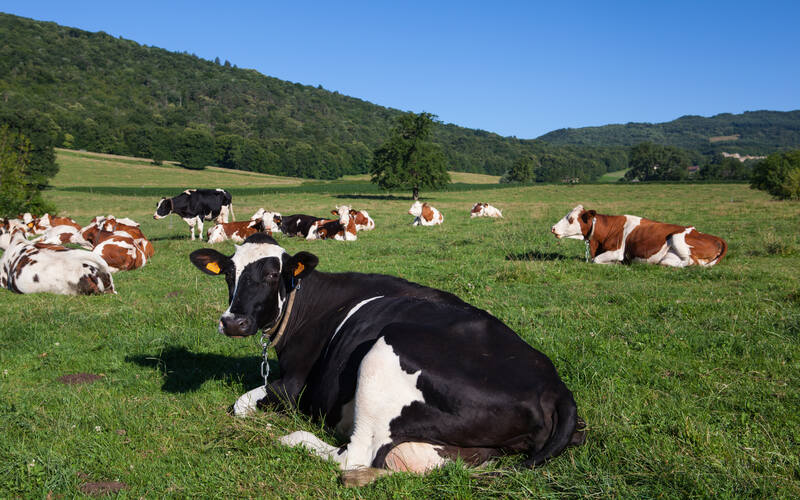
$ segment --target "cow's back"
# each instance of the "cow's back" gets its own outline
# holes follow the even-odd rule
[[[626,260],[639,259],[645,260],[658,253],[664,246],[671,235],[683,232],[687,229],[685,226],[663,223],[644,218],[640,218],[638,224],[630,231],[625,239],[625,256]],[[630,221],[634,216],[624,216]]]

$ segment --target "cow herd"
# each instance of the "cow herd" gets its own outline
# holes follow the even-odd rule
[[[308,239],[357,240],[357,232],[376,228],[368,212],[344,205],[334,207],[329,218],[302,214],[284,215],[261,208],[246,221],[228,222],[228,215],[233,216],[232,197],[226,190],[192,190],[158,201],[155,220],[176,212],[203,238],[203,221],[216,220],[206,236],[209,244],[230,240],[240,244],[229,257],[209,247],[191,252],[190,261],[206,275],[224,276],[229,290],[229,305],[218,321],[218,332],[231,337],[247,337],[262,331],[264,383],[242,395],[233,406],[235,416],[248,416],[256,410],[290,406],[326,423],[347,441],[343,446],[331,446],[306,431],[293,432],[279,439],[285,445],[303,447],[340,465],[346,484],[365,484],[390,471],[426,472],[456,458],[474,466],[506,453],[525,453],[525,466],[537,466],[584,441],[584,425],[572,395],[547,356],[531,347],[499,319],[449,293],[383,274],[327,273],[316,270],[319,259],[305,250],[291,256],[273,237],[276,233]],[[18,293],[46,292],[68,294],[115,293],[111,273],[142,267],[155,252],[135,221],[100,215],[83,228],[70,218],[24,214],[16,219],[3,220],[0,232],[0,285]],[[661,223],[635,216],[602,215],[578,205],[550,229],[554,237],[584,240],[593,263],[640,261],[676,267],[715,265],[727,251],[726,241],[688,227]],[[415,202],[408,211],[415,227],[443,224],[443,213],[426,203]],[[469,216],[503,218],[502,211],[486,203],[475,203]],[[270,345],[277,353],[281,376],[269,382],[266,354]],[[87,250],[66,248],[68,242]]]
[[[111,274],[123,270],[140,269],[154,254],[154,246],[144,235],[136,222],[127,218],[118,219],[111,215],[94,217],[86,226],[81,226],[71,218],[51,216],[47,213],[38,218],[26,212],[15,219],[3,219],[0,223],[0,250],[4,251],[0,261],[0,286],[18,293],[35,293],[44,292],[71,295],[80,295],[104,293],[116,293]],[[86,250],[66,248],[67,243],[79,246]]]

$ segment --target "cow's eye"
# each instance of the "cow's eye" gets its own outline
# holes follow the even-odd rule
[[[572,224],[574,221],[575,220],[571,217],[569,217],[568,220],[569,224]]]
[[[276,272],[269,272],[266,274],[266,278],[269,280],[275,280],[278,278],[279,274]]]

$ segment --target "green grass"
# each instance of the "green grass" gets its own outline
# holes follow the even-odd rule
[[[600,183],[615,182],[619,181],[619,179],[623,178],[628,169],[621,170],[612,172],[608,172],[602,176],[598,178],[595,182]]]
[[[481,471],[453,464],[424,477],[397,474],[360,489],[341,488],[335,465],[276,443],[275,437],[299,429],[311,430],[330,443],[335,438],[301,414],[264,413],[242,421],[225,414],[237,397],[258,384],[258,342],[223,338],[214,330],[227,301],[225,282],[200,273],[188,262],[188,253],[204,244],[188,241],[188,226],[174,216],[157,222],[151,217],[158,196],[139,192],[48,190],[47,198],[83,224],[94,215],[111,213],[136,219],[154,243],[157,255],[143,269],[115,274],[118,295],[97,297],[23,296],[0,290],[0,458],[0,496],[43,497],[50,492],[72,498],[85,481],[119,480],[129,485],[124,497],[401,497],[448,498],[495,497],[798,497],[800,493],[800,238],[797,231],[800,203],[776,202],[743,185],[605,185],[481,188],[422,194],[445,214],[445,225],[431,228],[410,227],[407,193],[348,195],[341,192],[275,190],[267,194],[234,189],[236,214],[243,219],[261,206],[287,213],[324,214],[339,203],[369,210],[378,227],[351,243],[277,238],[291,252],[307,250],[319,255],[321,271],[353,270],[391,274],[456,293],[469,302],[492,312],[553,360],[589,426],[587,443],[532,471],[517,468],[522,457],[508,457]],[[598,266],[584,263],[582,242],[554,240],[548,228],[579,202],[602,213],[630,213],[687,225],[727,238],[730,252],[720,265],[710,269],[671,269],[642,265]],[[469,220],[468,211],[475,201],[487,201],[503,209],[505,220]],[[103,374],[93,385],[66,386],[56,379],[74,373]],[[192,172],[183,171],[184,178],[168,179],[166,186],[194,187]],[[121,182],[121,187],[142,188],[136,179]],[[234,245],[225,243],[216,247],[231,254]],[[101,187],[84,177],[82,187]],[[62,161],[62,176],[73,167]]]

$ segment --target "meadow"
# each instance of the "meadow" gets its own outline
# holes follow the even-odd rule
[[[156,247],[156,255],[143,269],[115,274],[116,295],[85,297],[16,294],[0,289],[0,497],[80,496],[89,482],[124,482],[121,497],[419,498],[641,497],[800,498],[800,202],[778,202],[742,184],[666,184],[499,187],[466,178],[453,190],[421,195],[445,214],[442,227],[411,227],[409,192],[381,193],[362,178],[326,183],[214,170],[195,172],[135,160],[59,151],[61,169],[45,198],[82,224],[98,213],[135,218]],[[506,457],[481,470],[454,463],[423,477],[396,473],[363,488],[343,489],[335,465],[276,443],[276,437],[301,428],[335,443],[333,435],[301,414],[268,412],[243,420],[226,413],[238,396],[260,384],[258,339],[228,339],[216,333],[216,322],[228,303],[225,281],[199,273],[189,262],[188,253],[207,244],[189,240],[188,226],[175,216],[155,222],[151,217],[160,196],[177,194],[187,187],[224,187],[232,190],[237,218],[246,218],[260,207],[290,213],[326,214],[339,203],[370,211],[377,229],[359,235],[357,242],[311,241],[276,236],[289,253],[306,250],[320,256],[320,271],[359,271],[391,274],[452,292],[497,316],[552,360],[577,401],[579,413],[588,425],[587,442],[537,469],[520,469],[521,456]],[[715,268],[670,269],[639,264],[607,266],[586,264],[581,241],[556,241],[548,228],[578,203],[608,214],[629,213],[692,226],[728,240],[728,256]],[[503,209],[504,220],[469,219],[468,211],[475,201],[487,201]],[[229,255],[235,249],[228,241],[215,247]]]

